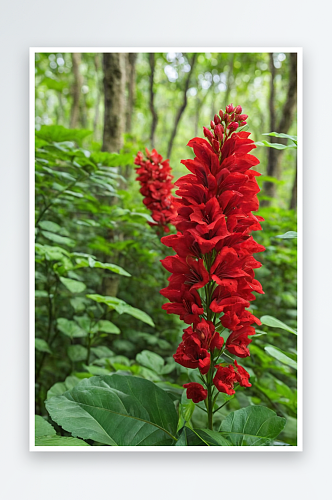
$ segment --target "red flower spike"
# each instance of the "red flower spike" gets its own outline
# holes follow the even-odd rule
[[[169,225],[176,214],[176,202],[171,193],[173,188],[171,170],[168,160],[163,161],[162,155],[161,157],[154,148],[151,153],[146,147],[146,158],[145,160],[142,153],[138,152],[134,162],[137,166],[136,171],[138,175],[136,179],[140,182],[141,187],[140,192],[144,196],[143,203],[152,211],[152,219],[156,222],[147,222],[152,226],[157,226],[165,232],[169,232]]]
[[[184,384],[183,387],[187,389],[187,397],[188,399],[192,399],[194,403],[198,403],[206,399],[208,394],[207,390],[203,388],[202,384],[191,382],[193,383]]]
[[[259,209],[257,195],[259,188],[256,179],[259,173],[251,169],[260,162],[250,152],[256,147],[248,132],[238,132],[238,128],[246,123],[247,115],[242,113],[242,107],[229,104],[225,112],[221,109],[211,122],[211,129],[203,128],[205,138],[193,138],[187,144],[194,149],[195,158],[181,161],[190,172],[176,182],[178,198],[173,202],[178,215],[171,220],[178,233],[162,238],[162,242],[177,253],[162,260],[162,265],[173,274],[168,278],[169,284],[160,293],[171,301],[162,307],[168,313],[178,314],[188,326],[183,333],[182,340],[174,356],[176,362],[187,368],[198,368],[202,375],[209,374],[206,380],[207,390],[200,385],[186,384],[188,395],[195,402],[210,398],[207,408],[211,408],[211,379],[219,391],[231,395],[235,393],[234,385],[238,382],[243,387],[250,387],[248,372],[235,361],[234,365],[214,367],[211,361],[224,349],[240,358],[248,357],[251,337],[255,332],[254,325],[260,325],[260,320],[247,310],[256,293],[264,293],[260,284],[255,278],[255,270],[262,264],[252,256],[256,253],[264,251],[264,247],[256,243],[251,235],[253,231],[261,229],[262,217],[252,214]],[[226,343],[214,326],[218,323],[231,331]],[[157,160],[152,151],[149,158]],[[155,189],[161,187],[155,183]]]

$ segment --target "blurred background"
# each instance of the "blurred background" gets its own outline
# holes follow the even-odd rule
[[[155,147],[164,158],[169,158],[175,180],[187,172],[180,160],[193,157],[192,150],[186,146],[191,137],[203,136],[202,127],[208,126],[215,113],[229,104],[240,105],[248,116],[248,128],[254,141],[282,144],[279,149],[261,145],[253,152],[259,159],[260,215],[264,217],[263,230],[254,234],[254,238],[266,247],[266,252],[256,256],[264,265],[255,272],[266,294],[258,297],[251,308],[256,316],[272,315],[289,328],[262,325],[250,346],[251,356],[242,363],[251,375],[252,387],[238,393],[222,410],[222,416],[235,409],[252,404],[266,405],[287,418],[287,425],[280,438],[283,443],[296,444],[296,329],[297,306],[296,291],[297,248],[295,238],[276,238],[289,231],[296,231],[296,149],[290,140],[261,135],[272,131],[296,136],[297,54],[281,53],[141,53],[136,54],[38,53],[36,57],[36,243],[36,413],[45,415],[44,400],[52,395],[60,394],[77,383],[83,377],[120,371],[154,380],[176,400],[182,396],[182,384],[188,382],[189,371],[173,362],[173,356],[185,326],[176,316],[166,314],[161,308],[165,300],[158,291],[167,285],[167,274],[158,261],[169,253],[156,233],[146,222],[150,220],[135,180],[134,158],[138,150]],[[198,408],[192,416],[198,426],[206,417]],[[284,353],[291,362],[271,350],[271,346]],[[108,304],[99,297],[114,297]]]

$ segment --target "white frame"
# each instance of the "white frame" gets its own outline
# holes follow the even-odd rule
[[[30,168],[29,175],[29,304],[29,386],[30,390],[29,399],[29,450],[41,452],[99,452],[124,452],[128,451],[141,452],[155,451],[166,452],[232,452],[236,451],[247,452],[254,451],[275,452],[286,452],[303,451],[303,51],[301,47],[156,47],[30,47],[29,77],[29,93],[30,105],[29,128],[29,164]],[[297,192],[298,234],[297,299],[298,321],[298,334],[297,339],[298,363],[297,377],[298,399],[297,446],[254,446],[242,447],[238,446],[222,447],[175,447],[149,446],[143,447],[127,446],[123,447],[103,446],[78,447],[54,446],[35,446],[35,399],[34,395],[35,383],[35,303],[34,298],[35,286],[34,239],[35,195],[35,167],[34,148],[35,126],[35,54],[39,52],[57,52],[66,53],[79,52],[83,53],[132,52],[136,53],[147,52],[208,52],[249,53],[290,52],[297,53],[298,88],[297,93],[297,127],[298,145],[297,154],[298,176]]]

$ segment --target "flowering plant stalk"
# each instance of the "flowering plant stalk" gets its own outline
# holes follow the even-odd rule
[[[154,148],[151,152],[146,148],[146,157],[139,151],[135,159],[135,164],[138,165],[136,171],[138,175],[136,179],[140,182],[141,187],[140,192],[144,197],[143,202],[148,209],[152,212],[152,219],[156,222],[147,222],[152,226],[156,226],[161,234],[170,231],[169,225],[176,213],[174,202],[174,198],[171,192],[174,186],[171,182],[173,178],[171,174],[171,168],[169,164],[169,160],[163,160],[162,156],[158,154]]]
[[[260,161],[248,152],[256,147],[248,132],[236,130],[246,124],[247,115],[242,114],[241,106],[235,107],[231,104],[216,114],[210,128],[203,127],[205,139],[195,137],[187,144],[194,149],[195,159],[181,160],[191,173],[180,178],[175,184],[178,188],[176,195],[177,215],[172,221],[177,230],[177,234],[162,237],[162,243],[175,251],[176,255],[166,257],[160,262],[171,274],[168,285],[160,293],[171,301],[162,307],[169,313],[177,314],[188,326],[184,331],[181,342],[174,356],[175,361],[186,368],[198,368],[201,383],[193,382],[183,385],[187,390],[187,397],[197,403],[204,401],[208,415],[208,427],[213,430],[213,415],[216,410],[215,405],[219,392],[234,395],[236,386],[250,387],[249,374],[230,354],[239,358],[244,358],[250,355],[248,347],[255,332],[254,324],[260,325],[261,321],[246,309],[255,298],[253,292],[264,293],[260,284],[255,278],[254,269],[262,266],[252,255],[266,249],[256,243],[250,233],[261,228],[262,217],[253,214],[259,207],[257,196],[259,188],[255,177],[261,174],[251,169]],[[228,336],[225,343],[221,333]],[[225,357],[233,362],[224,362]]]

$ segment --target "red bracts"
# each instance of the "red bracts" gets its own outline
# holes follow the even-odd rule
[[[251,212],[258,210],[257,194],[260,190],[255,178],[261,174],[251,169],[259,163],[258,159],[250,153],[256,146],[249,137],[250,133],[236,130],[246,123],[247,115],[242,114],[241,106],[228,105],[225,112],[220,111],[211,123],[211,129],[203,128],[206,139],[194,138],[187,144],[194,149],[195,159],[181,160],[190,172],[176,182],[178,199],[176,198],[177,214],[172,221],[177,230],[177,234],[163,237],[161,242],[175,251],[176,255],[162,259],[162,264],[171,274],[168,287],[160,292],[171,301],[162,307],[169,313],[179,314],[186,323],[192,325],[184,331],[183,339],[173,359],[186,368],[198,368],[203,376],[210,371],[209,379],[219,391],[234,394],[234,384],[249,387],[249,375],[235,360],[233,365],[215,365],[224,350],[235,356],[243,358],[250,355],[248,347],[255,332],[253,324],[261,325],[259,319],[246,310],[255,298],[254,292],[264,293],[260,284],[255,278],[254,269],[262,266],[252,255],[265,250],[263,246],[256,243],[251,235],[252,231],[261,229],[260,223],[263,219]],[[200,400],[207,398],[206,390],[189,385],[187,393]],[[225,343],[220,335],[224,330],[228,337]]]
[[[171,193],[173,186],[172,182],[171,168],[169,164],[169,160],[163,160],[162,156],[158,154],[154,148],[151,153],[146,148],[146,159],[140,151],[135,158],[135,164],[138,165],[136,171],[138,175],[136,179],[140,182],[141,187],[140,192],[144,197],[143,202],[152,213],[152,219],[156,222],[148,222],[152,226],[158,226],[165,232],[170,232],[168,225],[176,213],[174,205],[174,198]]]

